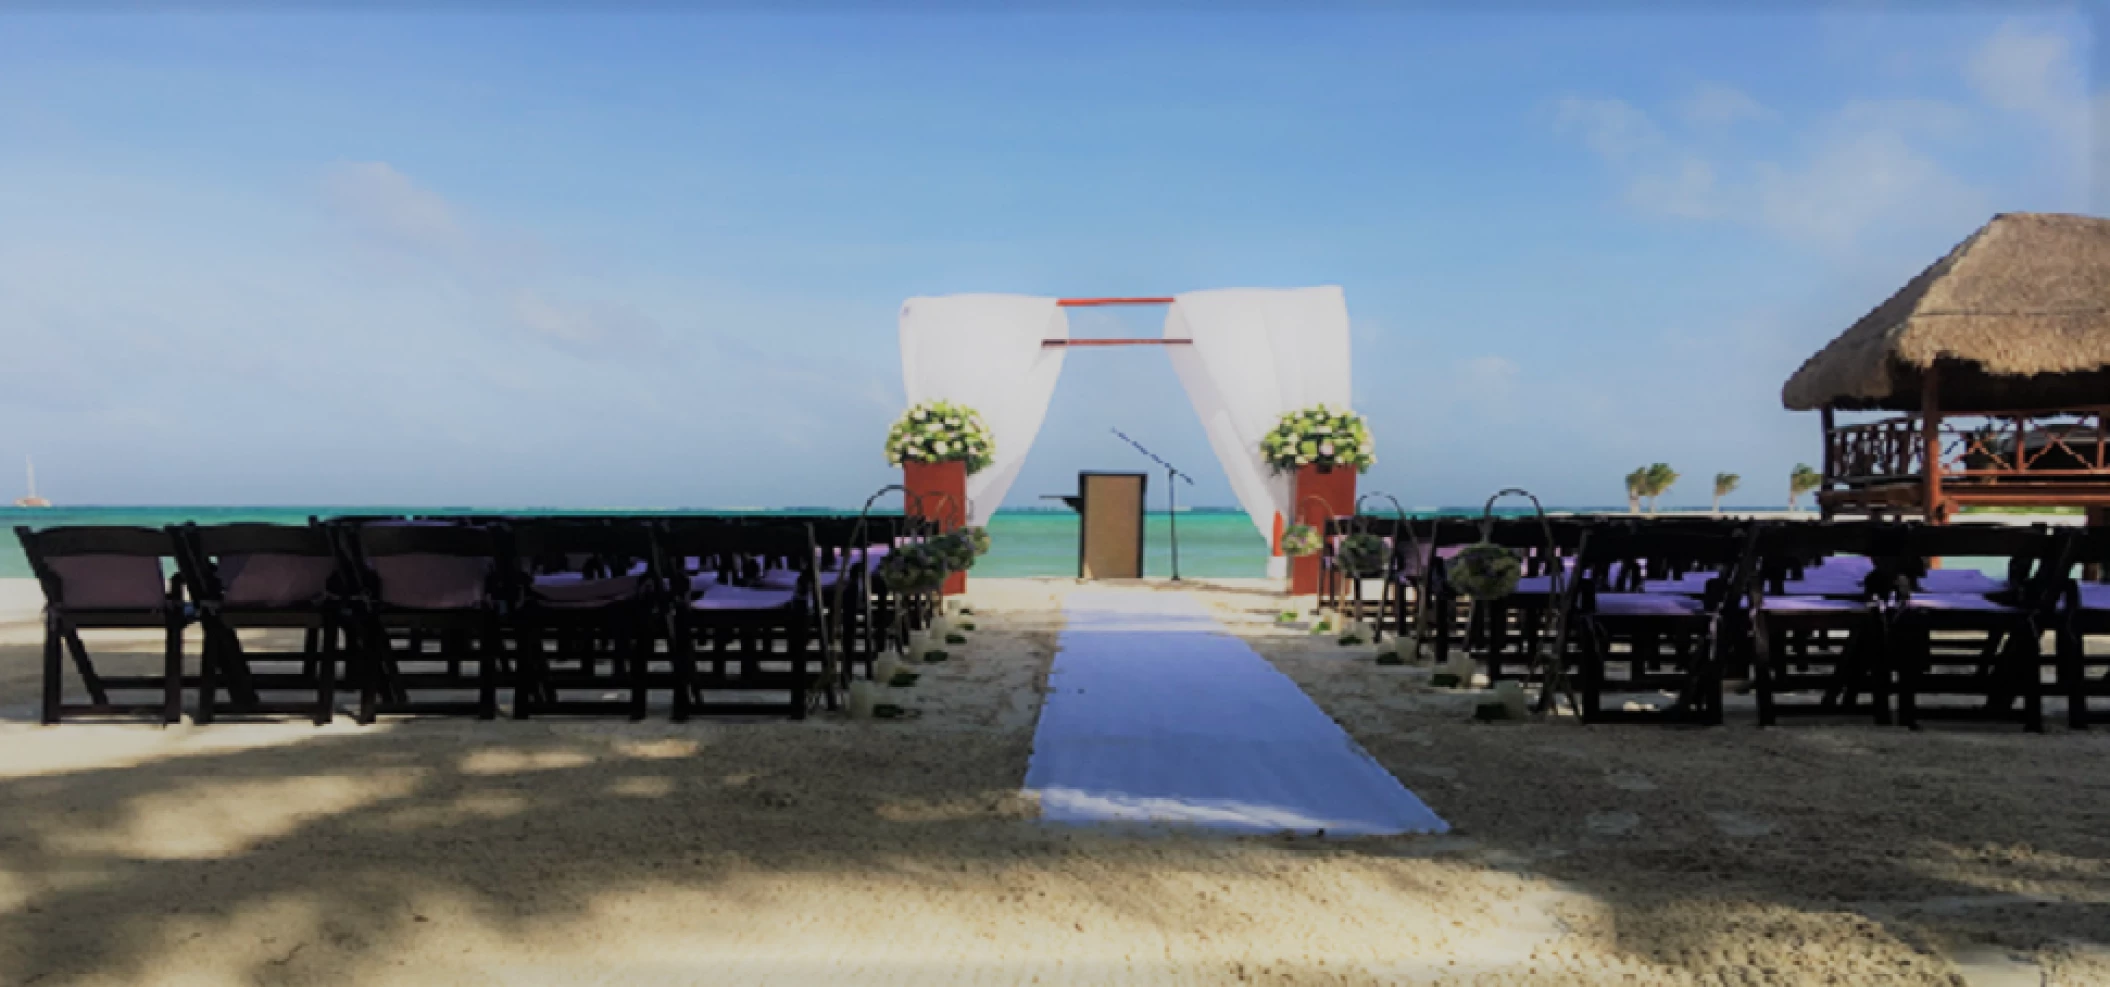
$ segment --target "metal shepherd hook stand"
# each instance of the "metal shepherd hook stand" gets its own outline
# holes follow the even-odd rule
[[[1521,496],[1530,500],[1544,536],[1550,598],[1553,611],[1552,644],[1532,656],[1530,671],[1542,683],[1540,695],[1533,709],[1542,714],[1557,710],[1559,701],[1565,697],[1570,709],[1580,711],[1580,706],[1567,679],[1566,666],[1568,619],[1577,580],[1570,578],[1558,553],[1558,545],[1542,505],[1536,496],[1521,488],[1505,488],[1490,496],[1483,509],[1481,536],[1484,541],[1492,535],[1494,503],[1505,496]],[[1582,536],[1586,541],[1589,535],[1586,530]]]
[[[1176,488],[1172,481],[1176,479],[1192,484],[1192,478],[1156,455],[1118,429],[1109,429],[1113,434],[1127,442],[1166,470],[1168,477],[1167,483],[1168,499],[1168,522],[1170,530],[1171,570],[1171,580],[1181,581],[1177,543],[1177,513]]]

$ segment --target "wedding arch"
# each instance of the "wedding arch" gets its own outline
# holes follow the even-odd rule
[[[1068,348],[1081,345],[1163,345],[1242,507],[1264,539],[1274,545],[1284,519],[1297,516],[1293,477],[1275,474],[1261,454],[1261,440],[1283,414],[1319,404],[1351,408],[1349,323],[1341,288],[1326,286],[1294,289],[1219,289],[1155,298],[1061,298],[998,294],[973,294],[911,298],[902,304],[899,323],[904,378],[909,404],[944,400],[978,409],[994,437],[994,462],[967,479],[968,523],[986,525],[1018,475],[1045,418]],[[1163,305],[1167,310],[1161,339],[1070,339],[1067,309],[1109,305]],[[1270,575],[1279,577],[1285,568],[1278,552],[1270,561]]]

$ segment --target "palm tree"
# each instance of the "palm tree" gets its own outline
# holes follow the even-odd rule
[[[1791,510],[1797,509],[1797,501],[1802,494],[1817,490],[1823,483],[1821,475],[1812,467],[1807,464],[1797,464],[1791,472],[1789,483],[1790,494],[1789,505]]]
[[[1641,467],[1628,474],[1625,478],[1626,489],[1629,508],[1629,513],[1640,513],[1639,501],[1646,493],[1648,474],[1647,467]]]
[[[1649,498],[1649,513],[1656,513],[1657,500],[1662,494],[1667,493],[1681,476],[1666,463],[1657,462],[1647,467],[1645,473],[1646,479],[1645,492]]]
[[[1721,500],[1736,489],[1740,483],[1740,475],[1732,473],[1717,473],[1714,479],[1714,491],[1713,512],[1719,514]]]

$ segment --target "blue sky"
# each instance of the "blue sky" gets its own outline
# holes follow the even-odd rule
[[[1055,295],[1156,294],[1215,287],[1342,284],[1354,324],[1356,405],[1371,419],[1383,461],[1364,483],[1414,505],[1467,503],[1514,484],[1561,503],[1617,503],[1625,471],[1661,459],[1690,478],[1666,502],[1703,502],[1714,471],[1744,475],[1743,503],[1778,503],[1791,465],[1817,456],[1813,417],[1781,411],[1777,388],[1801,360],[1998,210],[2110,211],[2110,109],[2099,13],[2076,8],[1797,8],[1789,13],[1672,15],[1619,4],[1594,13],[1474,15],[1439,6],[1382,13],[1097,14],[536,12],[0,14],[0,464],[35,455],[44,492],[63,503],[405,503],[578,506],[850,505],[891,478],[879,448],[902,398],[894,316],[909,295],[996,290]],[[1232,500],[1161,352],[1076,353],[1012,503],[1071,488],[1075,470],[1141,465],[1106,429],[1118,425],[1196,472],[1195,504]],[[1080,314],[1078,335],[1156,335],[1159,311]]]

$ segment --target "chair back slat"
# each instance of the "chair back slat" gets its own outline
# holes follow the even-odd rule
[[[318,604],[345,589],[328,530],[314,523],[305,526],[251,523],[204,526],[185,524],[171,530],[185,559],[183,570],[188,589],[199,602],[241,608],[277,609]]]
[[[460,610],[491,606],[499,597],[498,582],[505,552],[497,529],[480,525],[384,521],[356,525],[341,538],[350,568],[359,575],[359,591],[370,603],[416,610]]]
[[[174,538],[162,529],[113,526],[68,526],[41,530],[19,527],[15,531],[51,606],[77,610],[157,610],[177,603],[163,565],[165,559],[176,569],[181,558]]]

